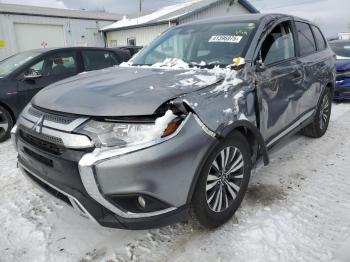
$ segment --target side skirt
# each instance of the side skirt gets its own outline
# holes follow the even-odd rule
[[[272,138],[268,140],[267,139],[266,145],[267,143],[267,148],[270,149],[281,141],[297,133],[312,122],[313,121],[316,110],[316,108],[314,108],[309,111],[303,115],[301,116],[295,121],[281,132]]]

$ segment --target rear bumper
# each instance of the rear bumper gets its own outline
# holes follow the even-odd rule
[[[143,229],[163,226],[188,219],[189,211],[188,199],[197,169],[210,147],[216,139],[206,134],[196,122],[195,118],[191,116],[179,134],[175,137],[163,143],[130,152],[102,152],[90,149],[79,150],[66,148],[58,154],[49,153],[24,139],[20,136],[21,125],[30,125],[21,119],[18,123],[18,129],[12,137],[18,151],[18,161],[21,172],[28,178],[46,192],[61,200],[79,212],[82,216],[87,217],[103,226],[126,229]],[[112,201],[110,197],[129,196],[134,196],[143,195],[161,202],[165,207],[159,210],[143,212],[136,212],[132,210],[128,210]]]

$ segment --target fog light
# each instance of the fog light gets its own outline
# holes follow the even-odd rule
[[[138,202],[140,206],[144,209],[145,209],[146,205],[146,200],[141,196],[138,197]]]

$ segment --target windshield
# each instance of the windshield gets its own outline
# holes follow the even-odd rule
[[[343,57],[350,58],[350,40],[348,43],[348,41],[346,42],[338,42],[330,43],[330,45],[332,49],[336,54],[338,56]]]
[[[31,51],[27,51],[25,52],[19,53],[8,58],[0,62],[0,77],[5,77],[16,69],[23,64],[32,59],[40,54],[40,53],[35,52]]]
[[[161,63],[166,59],[179,59],[191,65],[228,65],[232,64],[234,58],[243,57],[249,43],[250,38],[255,30],[257,24],[250,22],[231,23],[214,24],[210,25],[206,24],[191,25],[172,29],[153,42],[149,47],[144,49],[131,61],[133,65],[153,65],[157,63]]]

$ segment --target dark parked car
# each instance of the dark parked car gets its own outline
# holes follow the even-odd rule
[[[141,46],[120,46],[122,47],[118,47],[118,49],[125,50],[126,50],[130,53],[131,57],[132,57],[140,51],[143,47]]]
[[[5,140],[9,137],[10,131],[19,114],[24,107],[38,91],[50,84],[86,71],[96,70],[117,65],[130,59],[130,54],[124,50],[99,48],[84,48],[78,47],[76,48],[41,49],[22,52],[8,58],[0,62],[0,142]]]
[[[258,14],[206,20],[178,26],[166,32],[139,53],[126,65],[109,69],[103,72],[92,72],[74,77],[50,86],[39,92],[25,109],[12,133],[13,141],[18,151],[19,167],[23,174],[43,189],[64,201],[82,214],[104,226],[131,229],[156,227],[188,219],[191,213],[203,226],[210,228],[220,226],[231,218],[240,205],[247,190],[252,168],[261,156],[266,166],[269,162],[268,150],[289,135],[302,131],[305,135],[317,138],[324,135],[329,124],[335,79],[335,58],[318,27],[308,21],[289,16],[276,14],[268,15]]]
[[[336,79],[336,85],[334,99],[337,100],[350,100],[350,40],[336,40],[329,42],[330,46],[337,56],[336,68],[337,72]]]

